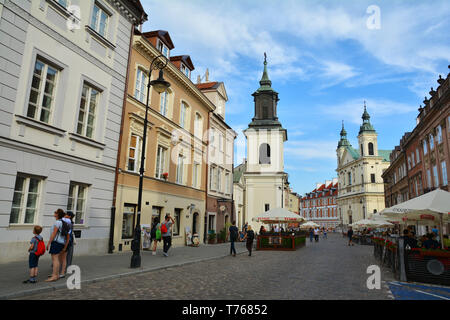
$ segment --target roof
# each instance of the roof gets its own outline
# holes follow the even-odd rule
[[[359,158],[359,155],[358,151],[351,146],[347,146],[346,148],[350,154],[355,160]]]
[[[220,82],[205,82],[207,83],[202,83],[196,84],[197,88],[201,90],[204,89],[216,89],[220,86]]]
[[[195,68],[189,55],[180,55],[178,56],[174,56],[170,57],[170,60],[171,62],[176,61],[182,61],[192,72]]]
[[[163,41],[165,45],[167,45],[169,49],[170,50],[174,49],[174,45],[171,39],[168,31],[162,30],[156,30],[154,31],[146,32],[142,33],[143,36],[147,38],[153,37],[157,37]]]
[[[383,161],[389,162],[390,160],[390,155],[392,151],[390,150],[378,150],[378,152],[379,156],[383,158]]]
[[[239,183],[240,180],[243,174],[246,170],[246,163],[243,163],[238,166],[234,168],[233,177],[233,183]]]

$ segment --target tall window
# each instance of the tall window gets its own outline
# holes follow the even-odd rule
[[[128,155],[128,163],[127,170],[135,172],[137,172],[140,164],[140,157],[142,145],[141,141],[141,137],[135,134],[132,134],[131,136]]]
[[[183,64],[181,64],[181,70],[186,76],[186,77],[190,78],[190,72],[189,68],[188,68]]]
[[[167,149],[161,146],[158,146],[156,162],[156,171],[155,176],[160,179],[163,178],[164,168],[165,170],[165,161],[166,157]]]
[[[194,188],[198,188],[199,186],[200,164],[195,162],[194,161],[193,168],[193,176],[192,185]]]
[[[423,140],[423,149],[424,155],[426,155],[428,151],[427,142],[426,140]]]
[[[215,182],[214,177],[215,167],[211,166],[210,169],[210,173],[209,177],[210,181],[210,188],[211,190],[215,190]]]
[[[411,155],[411,159],[412,161],[411,162],[413,168],[415,165],[415,154],[414,151]]]
[[[360,147],[361,151],[360,149],[361,153],[361,156],[364,156],[363,144],[361,144]]]
[[[230,183],[230,174],[227,172],[225,175],[225,193],[227,194],[231,194]]]
[[[434,186],[437,187],[439,186],[439,181],[437,167],[435,164],[433,167],[433,174],[434,182]]]
[[[173,235],[176,236],[180,234],[180,225],[181,213],[182,209],[176,208],[174,211],[174,220],[175,222],[173,226]]]
[[[178,158],[177,168],[176,177],[176,182],[179,184],[183,184],[184,165],[184,157],[183,155],[179,155]]]
[[[351,185],[352,185],[352,177],[351,172],[348,172],[348,184]]]
[[[142,69],[138,68],[136,79],[135,92],[135,98],[141,102],[146,103],[145,98],[146,100],[146,87],[148,79],[147,73]]]
[[[160,112],[163,116],[167,117],[169,108],[170,90],[171,89],[169,89],[164,92],[160,94]]]
[[[37,60],[35,64],[27,112],[27,116],[46,123],[49,123],[54,102],[58,72],[57,69],[41,61]]]
[[[434,137],[432,133],[431,135],[430,133],[429,138],[430,151],[434,149]]]
[[[428,188],[431,188],[432,186],[431,178],[431,174],[430,169],[427,169],[427,178]]]
[[[124,207],[123,215],[122,228],[122,239],[131,239],[133,236],[133,232],[134,228],[135,220],[136,205],[132,204],[125,204]]]
[[[187,121],[188,105],[187,107],[186,103],[182,102],[181,104],[180,113],[180,125],[181,127],[186,129],[187,127]]]
[[[443,186],[446,186],[448,183],[448,178],[447,173],[446,162],[444,161],[441,162],[442,178],[443,182]]]
[[[376,183],[376,179],[375,174],[371,174],[371,183]]]
[[[374,153],[374,148],[373,143],[369,143],[368,146],[369,151],[369,155],[372,155],[373,157]]]
[[[85,216],[85,207],[86,199],[87,187],[88,186],[72,182],[70,184],[68,199],[67,208],[68,211],[72,211],[75,215],[75,219],[74,220],[75,224],[84,224]]]
[[[259,164],[270,164],[271,162],[271,158],[270,160],[271,154],[270,145],[266,143],[264,143],[260,145],[259,150]]]
[[[194,126],[194,134],[197,138],[201,139],[202,137],[202,131],[203,127],[202,118],[200,114],[196,113],[195,115]]]
[[[217,178],[217,187],[218,185],[217,189],[219,192],[223,192],[222,183],[222,177],[223,169],[219,168],[218,167]]]
[[[77,133],[86,137],[91,138],[93,137],[94,127],[95,124],[96,110],[98,102],[99,93],[100,92],[86,84],[83,85],[83,86],[78,119],[77,128]]]
[[[438,144],[442,143],[442,129],[440,125],[436,128],[437,136],[437,142]]]
[[[416,148],[416,158],[418,164],[420,161],[420,157],[419,148]]]
[[[34,224],[36,215],[39,201],[41,179],[29,176],[21,175],[17,175],[15,184],[14,193],[9,223],[12,224]]]
[[[108,25],[109,15],[101,8],[96,4],[94,4],[93,14],[92,16],[91,23],[90,27],[96,31],[99,34],[104,37],[106,37],[107,29]]]

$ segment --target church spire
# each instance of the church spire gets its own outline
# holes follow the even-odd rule
[[[347,138],[347,133],[344,127],[344,122],[342,119],[342,128],[340,134],[341,139],[340,140],[338,143],[338,148],[348,146],[350,146],[350,144]]]
[[[257,90],[258,92],[263,91],[274,91],[271,87],[272,82],[271,81],[269,78],[267,68],[267,56],[265,52],[264,55],[264,69],[262,77],[259,83],[260,83],[260,88]]]
[[[359,135],[365,132],[375,132],[375,130],[371,123],[370,122],[370,116],[368,112],[367,113],[366,101],[364,101],[364,111],[362,116],[363,122],[363,123],[360,127]]]

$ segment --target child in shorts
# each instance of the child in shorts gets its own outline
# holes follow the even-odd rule
[[[36,278],[38,274],[38,264],[39,258],[40,257],[35,254],[38,248],[38,243],[43,240],[42,236],[39,234],[43,231],[41,226],[35,226],[33,230],[34,237],[32,238],[30,242],[30,246],[28,250],[29,254],[29,260],[30,278],[22,282],[25,283],[35,283],[37,282]]]

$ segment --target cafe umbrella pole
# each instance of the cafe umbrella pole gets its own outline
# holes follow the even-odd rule
[[[138,203],[137,208],[137,215],[136,226],[134,232],[134,239],[132,240],[131,247],[133,253],[131,259],[130,268],[139,268],[141,265],[141,257],[140,253],[141,245],[141,231],[140,222],[142,206],[142,198],[144,174],[144,166],[145,160],[146,144],[148,121],[148,115],[150,91],[151,85],[160,94],[166,91],[170,87],[170,83],[164,80],[163,75],[163,69],[167,66],[168,60],[164,55],[159,55],[152,60],[149,71],[147,90],[146,106],[143,132],[142,147],[139,175]],[[159,76],[157,80],[150,81],[152,71],[159,69]]]

